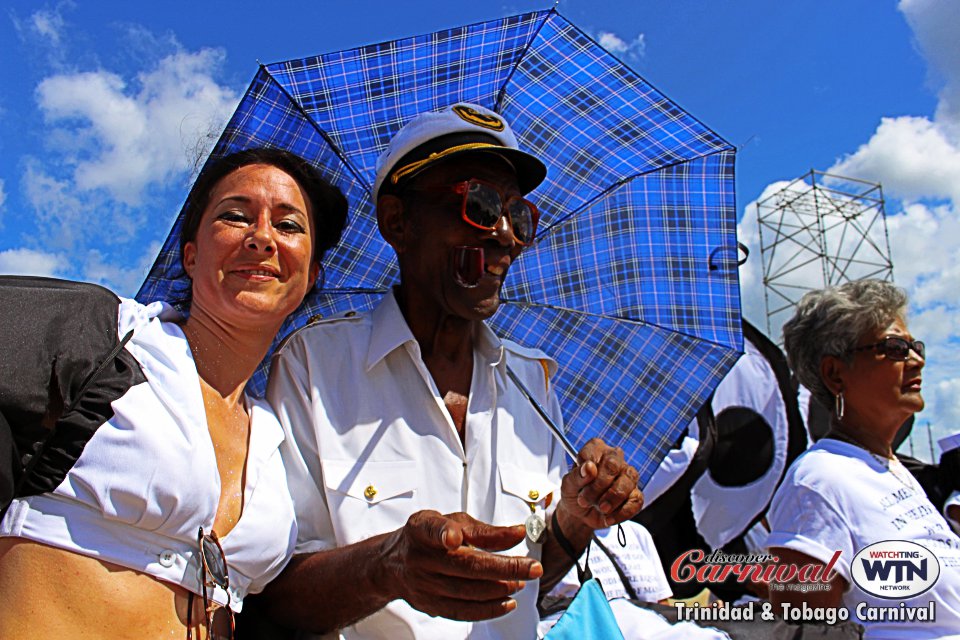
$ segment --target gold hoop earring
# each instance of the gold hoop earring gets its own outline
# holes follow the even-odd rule
[[[835,412],[836,418],[838,422],[842,421],[844,414],[844,408],[845,410],[843,394],[841,390],[835,397]]]

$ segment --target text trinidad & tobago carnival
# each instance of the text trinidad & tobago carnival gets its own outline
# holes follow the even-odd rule
[[[722,582],[732,577],[742,583],[747,581],[767,584],[771,591],[785,590],[805,592],[829,589],[829,584],[834,575],[832,570],[841,555],[841,551],[835,551],[830,561],[825,565],[818,563],[799,565],[792,563],[779,563],[779,557],[771,554],[728,554],[718,550],[707,554],[702,550],[694,549],[681,554],[671,565],[671,578],[680,584],[695,579],[699,582]],[[774,620],[777,615],[790,622],[821,622],[832,624],[848,620],[851,614],[846,607],[812,607],[806,604],[782,603],[778,612],[771,602],[754,602],[733,606],[728,603],[717,606],[702,606],[697,603],[676,602],[679,621],[707,622],[734,620]],[[860,602],[855,609],[860,620],[881,621],[936,621],[935,602],[931,602],[922,606],[908,607],[902,602],[899,606],[883,607],[870,606]]]

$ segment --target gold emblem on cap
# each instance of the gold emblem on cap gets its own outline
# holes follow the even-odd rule
[[[494,115],[482,113],[473,108],[462,105],[456,105],[451,110],[462,119],[472,124],[498,132],[504,131],[505,127],[504,121]]]
[[[533,489],[528,492],[528,496],[530,500],[534,501],[538,500],[540,495],[538,490]]]
[[[377,493],[377,489],[372,485],[368,485],[364,491],[364,495],[366,499],[371,500],[375,497]]]

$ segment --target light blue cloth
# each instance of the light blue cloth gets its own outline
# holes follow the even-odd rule
[[[545,636],[545,640],[624,640],[612,610],[597,579],[589,579],[583,584],[570,604],[559,620]]]

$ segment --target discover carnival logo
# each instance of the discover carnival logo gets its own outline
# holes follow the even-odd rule
[[[722,582],[733,577],[739,582],[774,583],[778,584],[795,582],[790,588],[804,591],[829,589],[828,584],[834,575],[833,570],[842,552],[836,550],[828,564],[812,563],[800,565],[792,563],[780,563],[780,557],[769,554],[727,554],[717,549],[708,554],[699,549],[692,549],[678,556],[671,566],[671,577],[675,583],[683,583],[694,579],[699,582]]]
[[[856,585],[866,592],[876,597],[888,599],[901,599],[913,597],[924,593],[936,583],[940,573],[940,566],[936,555],[922,545],[910,541],[889,540],[872,544],[860,550],[851,562],[851,575]]]

